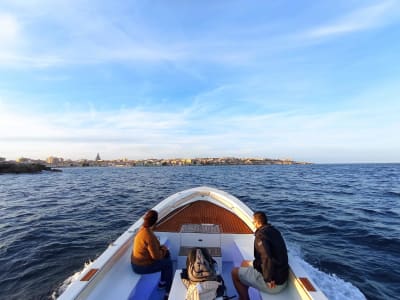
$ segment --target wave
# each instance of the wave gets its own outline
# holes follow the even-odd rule
[[[289,252],[296,263],[298,263],[306,272],[327,297],[328,299],[333,300],[351,299],[354,300],[363,300],[367,299],[361,291],[357,287],[346,281],[338,277],[334,274],[327,274],[313,266],[307,262],[302,258],[302,254],[301,249],[298,245],[291,245],[289,248]]]
[[[282,167],[260,166],[254,167],[166,168],[99,169],[71,168],[62,172],[63,181],[58,177],[40,175],[32,177],[3,177],[0,192],[3,196],[3,211],[6,215],[2,219],[0,241],[0,260],[8,272],[0,274],[0,294],[6,299],[44,299],[65,289],[81,272],[75,274],[67,279],[85,259],[97,257],[100,248],[116,238],[136,219],[166,196],[193,186],[208,185],[225,190],[239,198],[254,210],[264,210],[288,238],[304,248],[304,259],[299,255],[299,263],[313,275],[314,280],[330,298],[363,299],[358,289],[369,299],[398,299],[398,289],[393,283],[399,282],[400,274],[392,269],[399,264],[399,210],[400,190],[395,184],[400,175],[400,165],[316,165],[304,167]],[[13,278],[13,291],[8,288],[8,278]],[[51,272],[43,272],[43,265],[47,266]],[[21,268],[30,270],[26,277]],[[382,272],[389,270],[390,277],[386,277]],[[306,265],[305,259],[318,269]],[[47,185],[42,184],[45,176]],[[36,270],[34,277],[31,270]],[[69,267],[66,273],[65,266]]]
[[[387,196],[393,196],[400,197],[400,191],[389,191],[384,194]]]
[[[93,261],[87,261],[89,262],[85,262],[84,267],[83,269],[75,273],[69,277],[54,291],[52,293],[50,297],[52,300],[56,300],[74,281],[78,280],[78,279],[80,276],[82,274],[92,265]]]

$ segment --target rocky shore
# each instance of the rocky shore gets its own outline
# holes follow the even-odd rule
[[[34,163],[22,163],[4,162],[0,162],[0,174],[11,173],[17,174],[26,173],[39,173],[43,171],[60,172],[61,172],[61,170],[48,167],[42,164]]]

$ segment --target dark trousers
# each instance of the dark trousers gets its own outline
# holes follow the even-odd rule
[[[140,274],[147,274],[159,272],[161,271],[161,276],[160,280],[166,282],[166,291],[169,292],[172,284],[173,268],[172,261],[170,257],[168,257],[158,260],[157,260],[153,263],[149,265],[144,266],[140,265],[136,265],[132,263],[132,268],[135,273]]]

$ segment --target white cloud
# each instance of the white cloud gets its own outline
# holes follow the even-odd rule
[[[396,1],[382,1],[375,5],[369,6],[355,11],[329,24],[318,27],[307,31],[303,36],[310,38],[321,38],[333,36],[355,32],[377,27],[381,26],[388,23],[397,17],[398,17],[398,6]]]
[[[19,34],[20,27],[18,22],[14,16],[10,14],[8,14],[0,13],[0,43],[1,47],[4,47],[11,44],[14,44],[18,38]]]
[[[296,159],[296,153],[329,152],[333,154],[346,147],[349,152],[385,145],[387,149],[399,149],[399,143],[394,137],[399,133],[397,89],[385,87],[377,89],[380,74],[390,74],[383,69],[389,60],[378,51],[374,57],[379,70],[373,85],[374,90],[347,101],[340,93],[344,90],[353,96],[369,78],[357,78],[357,84],[336,88],[344,82],[339,77],[351,67],[339,70],[341,57],[332,57],[332,62],[318,61],[319,50],[296,51],[300,44],[307,45],[323,38],[339,36],[397,22],[398,10],[396,1],[383,1],[330,21],[306,32],[299,44],[286,34],[305,23],[304,14],[289,20],[278,14],[276,20],[253,20],[235,24],[225,16],[211,24],[189,28],[178,28],[179,21],[172,25],[165,20],[152,22],[142,7],[132,4],[129,11],[123,7],[127,2],[110,4],[110,10],[105,9],[100,2],[5,0],[11,12],[0,14],[0,66],[24,68],[45,68],[57,66],[82,65],[118,62],[96,68],[58,68],[51,72],[15,72],[8,79],[5,69],[3,89],[9,90],[14,99],[0,99],[0,151],[9,151],[1,156],[26,155],[21,152],[24,148],[43,157],[54,155],[76,158],[91,157],[101,149],[110,158],[122,156],[141,158],[152,156],[163,157],[209,155],[288,156]],[[105,103],[101,90],[91,93],[90,89],[99,86],[99,73],[106,71],[111,73],[105,92],[119,95],[127,92],[123,87],[138,85],[142,92],[135,95],[124,95],[145,105],[148,98],[154,106],[130,107],[121,110],[103,111],[96,109],[95,98]],[[46,106],[46,93],[52,93],[53,107],[78,93],[93,103],[87,111],[74,110],[73,104],[65,104],[67,113],[49,114],[33,109],[39,105]],[[65,88],[79,82],[92,71],[94,75],[89,84],[70,95]],[[49,85],[33,86],[37,82],[29,82],[31,74]],[[171,105],[158,100],[160,91],[165,91],[165,99],[171,99]],[[11,103],[27,103],[25,112]],[[58,91],[57,81],[72,79],[65,84]],[[354,56],[365,53],[363,49],[354,48]],[[154,92],[150,84],[160,84]],[[187,83],[182,94],[178,87]],[[316,102],[328,98],[332,103]],[[391,103],[391,107],[385,110],[384,105]],[[329,68],[337,63],[337,68]]]
[[[249,34],[230,35],[226,33],[243,30],[243,26],[231,24],[237,28],[223,26],[223,21],[216,23],[222,28],[216,28],[211,31],[206,29],[195,34],[183,33],[181,28],[177,28],[169,24],[165,24],[165,28],[156,27],[146,16],[147,12],[140,13],[140,8],[122,8],[123,4],[117,9],[105,9],[100,3],[61,1],[57,1],[57,5],[49,1],[36,1],[34,5],[17,2],[15,9],[17,16],[30,26],[19,27],[19,39],[24,40],[23,47],[15,48],[0,55],[0,66],[5,65],[9,67],[41,68],[74,65],[85,65],[114,62],[131,62],[137,64],[144,64],[166,62],[171,62],[190,73],[197,73],[190,67],[185,67],[191,63],[199,63],[203,62],[233,66],[251,63],[254,58],[276,47],[271,39],[266,40],[264,34],[258,30],[259,36],[253,34],[254,26],[248,29]],[[11,0],[9,5],[14,5]]]
[[[0,15],[0,25],[4,24],[8,26],[0,26],[0,50],[6,43],[1,43],[2,39],[18,43],[23,42],[19,47],[9,47],[7,51],[0,51],[0,65],[11,67],[32,67],[39,68],[72,65],[79,65],[118,62],[131,62],[137,64],[158,63],[168,61],[193,74],[197,72],[184,64],[205,62],[236,66],[261,63],[259,59],[281,50],[297,46],[289,42],[290,38],[281,33],[278,26],[271,28],[269,23],[255,21],[245,28],[227,21],[229,26],[222,20],[216,23],[216,29],[210,30],[197,28],[196,34],[191,35],[190,30],[186,31],[168,24],[163,28],[156,27],[141,10],[140,5],[130,5],[126,3],[111,5],[96,2],[46,1],[8,1],[8,6],[13,7],[15,15]],[[301,35],[302,38],[317,39],[368,29],[396,20],[398,9],[396,2],[388,0],[356,11],[325,25],[309,30]],[[290,23],[283,28],[289,28],[298,24]]]
[[[4,140],[12,140],[14,141],[23,139],[48,141],[55,140],[70,142],[86,140],[97,141],[113,140],[118,141],[131,140],[135,141],[148,140],[164,136],[169,132],[173,134],[175,130],[185,126],[185,121],[180,113],[154,112],[146,111],[139,109],[133,109],[118,111],[98,112],[93,108],[86,112],[72,112],[60,115],[48,114],[37,112],[26,113],[15,110],[7,109],[4,104],[0,116],[0,137]]]
[[[388,108],[384,107],[372,114],[368,109],[362,110],[355,108],[351,110],[321,113],[312,113],[305,111],[289,111],[269,114],[260,111],[251,115],[242,114],[238,115],[203,114],[195,109],[184,109],[173,112],[163,112],[134,108],[118,111],[100,112],[93,108],[86,112],[72,112],[63,115],[33,114],[24,114],[2,104],[0,116],[0,140],[1,156],[11,159],[15,156],[29,155],[22,152],[29,148],[31,155],[37,154],[36,159],[54,155],[77,159],[84,157],[90,158],[98,152],[105,158],[191,157],[206,156],[247,156],[284,158],[288,157],[299,160],[320,161],[333,161],[336,154],[344,149],[355,157],[357,153],[369,150],[382,151],[390,145],[392,149],[399,149],[400,145],[393,140],[400,128],[400,123],[386,114]]]
[[[33,49],[32,45],[39,44],[39,41],[34,41],[27,31],[25,22],[19,19],[23,18],[17,14],[7,13],[0,13],[0,66],[11,67],[30,67],[41,68],[63,64],[64,62],[62,58],[55,54],[47,54],[42,49],[38,52]]]
[[[104,11],[95,3],[82,3],[67,1],[41,1],[30,3],[11,1],[7,5],[12,13],[0,13],[0,66],[23,68],[39,68],[72,65],[91,64],[126,61],[145,62],[168,60],[174,60],[179,54],[179,49],[175,49],[173,45],[160,45],[155,37],[142,24],[118,24],[120,18],[109,11]]]
[[[23,44],[23,38],[21,30],[21,25],[16,16],[8,13],[0,13],[0,66],[3,64],[13,64],[10,62],[15,55],[18,50]]]

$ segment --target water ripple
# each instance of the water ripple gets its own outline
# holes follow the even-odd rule
[[[28,175],[1,175],[0,180],[0,267],[0,299],[48,299],[67,277],[82,269],[84,263],[94,259],[141,215],[167,196],[184,189],[205,185],[222,189],[238,197],[252,209],[266,211],[271,221],[281,230],[287,241],[291,252],[301,252],[305,267],[313,274],[330,298],[363,299],[357,288],[369,299],[395,299],[399,294],[397,284],[400,280],[400,272],[392,266],[400,266],[400,202],[400,165],[321,165],[299,166],[234,166],[204,167],[122,168],[85,168],[65,169],[63,173]],[[341,289],[330,290],[333,285]]]

